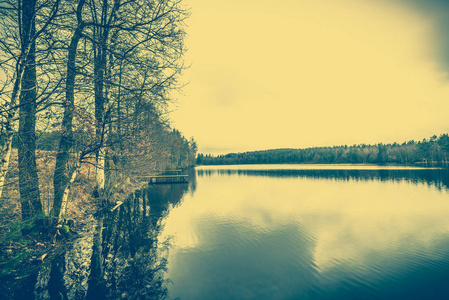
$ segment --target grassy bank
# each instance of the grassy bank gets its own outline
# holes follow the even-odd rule
[[[0,299],[9,299],[19,290],[23,284],[38,268],[43,261],[63,252],[69,247],[76,237],[78,232],[86,229],[86,221],[88,217],[100,209],[104,208],[104,198],[96,198],[92,196],[95,184],[95,170],[93,166],[88,164],[83,165],[70,193],[66,219],[73,220],[69,229],[69,234],[62,229],[43,230],[25,233],[28,224],[21,222],[21,211],[19,189],[17,151],[13,151],[10,167],[7,176],[3,194],[0,200],[0,280],[3,284],[0,287]],[[39,185],[44,212],[48,215],[50,210],[53,197],[53,175],[55,163],[55,153],[51,151],[40,151],[36,153],[39,172]],[[105,197],[110,197],[110,202],[122,201],[133,191],[142,187],[147,182],[128,177],[117,176],[117,180],[106,190]]]

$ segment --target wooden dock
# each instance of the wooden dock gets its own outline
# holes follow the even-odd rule
[[[150,185],[151,184],[161,184],[180,183],[188,183],[188,175],[156,175],[158,176],[152,175],[148,175],[150,176],[141,176],[144,178],[148,180]]]

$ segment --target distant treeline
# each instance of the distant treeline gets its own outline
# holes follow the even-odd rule
[[[290,163],[320,163],[324,164],[337,163],[372,163],[376,164],[395,163],[399,164],[420,163],[430,163],[447,162],[449,155],[449,138],[448,134],[443,134],[438,137],[435,135],[427,139],[420,141],[411,140],[403,143],[368,145],[364,144],[349,146],[318,147],[302,149],[278,149],[259,151],[255,151],[240,153],[231,153],[224,155],[215,156],[211,155],[198,154],[197,161],[197,165],[219,165],[242,164],[267,164]]]

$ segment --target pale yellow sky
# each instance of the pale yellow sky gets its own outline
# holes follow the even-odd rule
[[[187,4],[192,8],[192,15],[188,21],[186,62],[192,67],[183,74],[183,80],[190,82],[178,99],[178,110],[172,114],[173,125],[187,136],[195,136],[201,153],[222,153],[275,148],[295,148],[349,144],[403,141],[411,139],[420,139],[449,131],[449,77],[438,57],[439,25],[434,17],[405,2],[386,0],[235,0],[227,1],[189,0]]]

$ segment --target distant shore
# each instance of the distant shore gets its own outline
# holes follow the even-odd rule
[[[344,163],[355,164],[365,163],[372,164],[389,164],[412,165],[416,164],[425,165],[432,165],[436,164],[447,165],[449,160],[449,134],[443,134],[438,137],[435,135],[427,139],[420,141],[411,140],[400,144],[399,143],[370,145],[362,144],[349,146],[347,145],[328,147],[318,147],[299,149],[289,149],[287,148],[245,152],[241,153],[231,153],[217,156],[208,154],[199,153],[197,159],[197,165],[219,165],[242,164],[287,164],[291,163],[296,164],[340,164]]]

